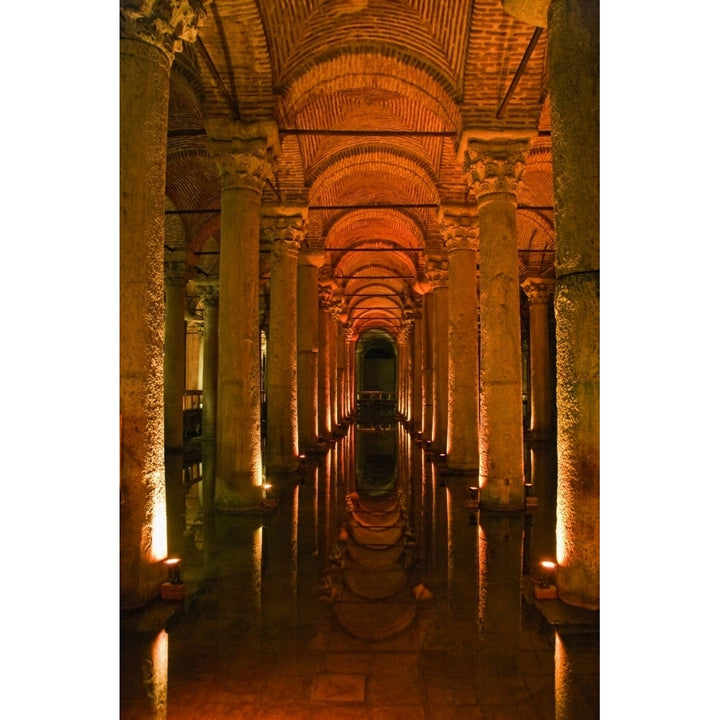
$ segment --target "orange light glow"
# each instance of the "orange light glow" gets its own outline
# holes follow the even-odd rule
[[[168,672],[169,639],[166,631],[162,629],[155,639],[152,649],[152,665],[150,669],[149,688],[154,714],[154,720],[165,720],[167,716]]]
[[[149,531],[151,535],[150,542],[150,562],[159,562],[167,556],[167,519],[166,504],[164,482],[164,473],[154,473],[152,485],[153,488],[150,511],[151,515]]]

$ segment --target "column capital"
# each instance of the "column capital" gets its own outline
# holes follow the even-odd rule
[[[275,209],[271,212],[264,207],[261,219],[261,232],[271,245],[271,260],[276,261],[284,255],[288,254],[297,258],[303,241],[307,233],[306,226],[306,216],[301,211],[297,211],[292,214],[280,214]]]
[[[279,156],[280,142],[276,124],[268,120],[249,124],[245,124],[221,118],[208,118],[205,123],[208,134],[207,149],[217,168],[222,189],[247,189],[262,193],[266,180],[273,177]]]
[[[190,269],[185,256],[181,259],[164,260],[164,279],[166,284],[171,285],[184,286],[190,278]]]
[[[203,306],[217,306],[219,301],[219,280],[203,280],[201,281],[196,281],[195,286],[203,302]]]
[[[426,274],[428,281],[432,284],[433,290],[440,288],[447,287],[449,278],[448,261],[443,259],[428,259],[426,270]]]
[[[527,296],[530,305],[549,304],[553,295],[556,283],[555,279],[549,278],[529,277],[521,282],[521,286]]]
[[[154,46],[163,51],[172,63],[175,53],[182,51],[182,41],[196,42],[198,28],[202,25],[207,13],[203,0],[120,0],[120,38],[140,41]]]
[[[440,227],[446,250],[450,252],[457,250],[478,250],[479,242],[479,219],[476,207],[464,205],[441,205],[438,215]]]
[[[463,162],[463,172],[471,194],[478,200],[486,195],[497,193],[517,194],[518,188],[524,172],[526,155],[529,149],[528,140],[518,139],[503,140],[499,139],[484,139],[471,136],[464,141]]]

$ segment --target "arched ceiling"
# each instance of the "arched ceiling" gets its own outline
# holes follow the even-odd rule
[[[218,271],[220,186],[206,147],[206,119],[221,118],[242,122],[273,121],[279,129],[281,149],[276,176],[263,193],[263,202],[307,206],[307,245],[325,251],[324,277],[331,277],[347,312],[347,324],[356,336],[373,329],[395,335],[421,298],[413,288],[424,281],[428,254],[443,253],[438,213],[443,203],[462,204],[470,201],[457,150],[465,130],[496,135],[523,133],[532,139],[518,196],[518,261],[521,275],[553,275],[554,241],[551,138],[547,96],[546,33],[506,12],[500,0],[213,0],[194,44],[186,44],[172,66],[167,166],[167,211],[174,244],[183,237],[198,260],[197,275],[209,276]]]

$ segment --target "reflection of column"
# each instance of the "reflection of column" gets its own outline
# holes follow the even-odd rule
[[[555,720],[575,720],[579,718],[594,720],[600,717],[599,633],[595,632],[555,632]]]
[[[480,667],[501,674],[505,672],[512,673],[517,670],[517,666],[522,620],[522,555],[524,520],[524,513],[496,513],[484,511],[479,514],[480,538],[479,543],[480,631]]]
[[[557,351],[557,426],[558,460],[557,547],[559,596],[565,602],[594,609],[599,607],[599,90],[599,0],[553,0],[548,23],[548,49],[553,147],[556,243],[556,279],[555,306]]]
[[[531,479],[534,493],[538,500],[538,508],[533,514],[533,534],[529,567],[535,569],[541,560],[555,560],[556,478],[556,447],[553,429],[553,410],[554,392],[550,354],[548,313],[555,283],[554,279],[528,278],[521,284],[529,300],[530,344],[530,426],[528,436],[531,464]]]
[[[123,608],[138,607],[158,595],[165,569],[157,562],[167,555],[163,446],[163,278],[164,200],[170,67],[176,50],[182,49],[182,40],[194,41],[198,23],[205,13],[201,3],[180,2],[171,7],[161,3],[145,3],[140,11],[137,3],[122,0],[120,14],[120,212],[120,334],[119,338],[121,439],[120,466],[120,603]]]
[[[433,341],[432,345],[433,357],[433,417],[432,448],[434,452],[441,453],[446,451],[447,445],[448,391],[448,323],[449,302],[448,283],[448,263],[446,258],[428,261],[428,277],[433,285]]]
[[[221,187],[221,231],[217,435],[216,484],[216,509],[235,510],[258,505],[262,497],[261,416],[260,399],[259,255],[261,193],[271,169],[273,149],[279,147],[276,127],[270,123],[243,126],[237,123],[208,119],[209,149],[218,167]]]
[[[203,300],[203,355],[202,402],[202,501],[203,515],[206,519],[214,510],[216,430],[218,338],[217,330],[219,294],[217,282],[205,282],[196,284]]]
[[[262,570],[262,637],[272,639],[282,647],[286,647],[285,643],[294,649],[298,626],[298,499],[299,485],[282,482],[274,491],[277,508],[270,525],[263,527]]]
[[[317,391],[318,375],[318,269],[324,262],[324,252],[320,251],[302,249],[299,256],[297,300],[298,310],[298,420],[299,445],[302,450],[309,450],[317,444],[318,436],[317,418],[318,414],[318,395]]]
[[[517,250],[516,195],[524,164],[525,143],[516,142],[496,142],[470,139],[465,150],[465,170],[470,189],[478,199],[479,238],[480,370],[480,460],[481,503],[484,508],[511,510],[524,508],[523,436],[522,419],[522,380],[519,284]]]
[[[304,219],[301,213],[294,213],[289,216],[271,215],[263,218],[264,229],[271,238],[270,309],[266,380],[267,400],[266,469],[267,474],[293,472],[298,468],[297,389],[297,261],[300,244],[304,231]]]
[[[182,554],[185,525],[185,492],[183,472],[184,438],[183,405],[185,388],[186,306],[186,286],[188,278],[188,266],[184,257],[181,261],[172,260],[165,262],[165,284],[164,385],[165,461],[165,480],[166,488],[168,555],[178,555]]]
[[[477,640],[478,600],[478,530],[475,511],[469,513],[467,507],[467,489],[462,483],[449,483],[445,491],[447,502],[447,558],[448,597],[450,611],[467,629],[467,637],[473,643]]]
[[[477,297],[476,274],[478,239],[478,224],[476,213],[470,214],[465,206],[443,208],[442,229],[448,253],[449,282],[448,353],[448,416],[447,465],[453,469],[477,471],[479,460],[478,437],[479,431],[477,329]]]

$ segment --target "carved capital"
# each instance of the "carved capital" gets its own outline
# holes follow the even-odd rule
[[[264,214],[261,221],[261,231],[265,240],[271,244],[271,259],[276,260],[286,254],[292,254],[296,259],[307,232],[306,227],[306,220],[302,213],[297,213],[292,215]]]
[[[528,147],[527,142],[508,142],[477,140],[469,140],[465,149],[463,163],[463,171],[470,191],[478,201],[484,195],[495,193],[507,193],[516,194],[525,168],[525,157]]]
[[[450,253],[454,250],[470,250],[477,251],[479,246],[479,219],[475,208],[469,209],[464,206],[456,207],[443,206],[440,211],[440,227],[446,250]]]
[[[261,193],[267,180],[273,177],[277,165],[279,150],[279,141],[274,123],[265,123],[243,124],[215,118],[207,118],[206,127],[208,133],[207,148],[217,167],[222,189],[249,189]]]
[[[192,42],[196,41],[198,28],[201,27],[207,13],[204,6],[204,0],[120,0],[120,33],[122,38],[145,42],[162,50],[172,62],[175,53],[182,51],[182,41]]]
[[[213,281],[196,281],[196,288],[202,300],[205,307],[212,306],[217,307],[219,302],[219,284],[217,280]]]
[[[544,304],[549,304],[552,298],[554,292],[556,281],[550,278],[546,278],[528,277],[520,284],[528,298],[529,305]]]
[[[428,280],[432,285],[434,290],[435,289],[447,287],[449,278],[448,263],[446,260],[434,259],[428,259],[426,271],[426,276]]]

